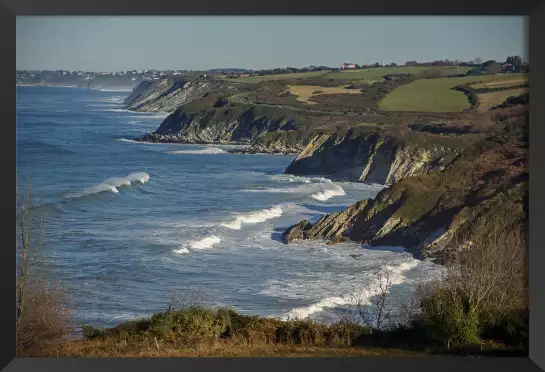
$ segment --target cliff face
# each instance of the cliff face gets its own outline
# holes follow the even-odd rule
[[[447,164],[459,151],[442,145],[409,145],[397,139],[378,133],[365,133],[355,137],[350,132],[346,134],[335,133],[331,134],[320,134],[314,137],[306,147],[288,167],[285,173],[297,175],[324,175],[334,180],[358,181],[372,183],[389,184],[409,176],[422,174]]]
[[[305,136],[300,132],[294,129],[294,120],[274,113],[264,112],[258,107],[244,106],[223,106],[225,107],[209,108],[199,110],[183,107],[179,108],[162,122],[158,129],[142,138],[143,141],[158,142],[205,143],[222,143],[255,144],[254,150],[259,148],[268,150],[275,149],[279,152],[290,152],[299,151],[304,145]]]
[[[417,258],[431,258],[441,260],[447,257],[449,253],[464,244],[471,244],[471,236],[481,228],[487,229],[491,220],[500,216],[503,224],[518,223],[525,219],[528,172],[526,167],[527,149],[512,141],[493,148],[480,147],[466,153],[441,170],[432,171],[427,174],[404,179],[381,191],[375,199],[360,201],[342,212],[325,215],[313,225],[305,221],[293,226],[284,233],[284,241],[288,243],[296,239],[324,239],[331,242],[350,241],[374,245],[391,245],[407,247]]]
[[[221,83],[214,81],[193,81],[170,77],[166,77],[155,81],[144,81],[137,86],[134,90],[124,101],[125,108],[132,111],[145,112],[171,112],[183,105],[197,98],[201,97],[206,93],[221,86]]]

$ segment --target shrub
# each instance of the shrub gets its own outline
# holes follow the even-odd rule
[[[70,317],[70,311],[65,295],[57,284],[52,284],[47,281],[43,267],[43,258],[40,253],[43,231],[43,205],[38,205],[38,221],[34,221],[35,215],[31,203],[30,188],[27,183],[25,199],[21,200],[17,191],[16,235],[17,265],[16,303],[16,349],[17,355],[31,355],[45,348],[58,345],[70,334],[73,328]]]
[[[449,342],[454,346],[467,344],[478,343],[480,338],[478,315],[476,311],[461,294],[452,291],[446,288],[433,288],[432,291],[422,298],[420,306],[421,313],[417,323],[426,336],[431,341],[436,341],[443,345]]]
[[[99,338],[103,338],[105,335],[104,331],[98,329],[88,325],[84,325],[82,328],[82,333],[85,339],[90,340],[98,339]]]

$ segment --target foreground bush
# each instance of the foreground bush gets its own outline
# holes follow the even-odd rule
[[[58,285],[51,285],[45,278],[43,268],[43,260],[39,250],[41,245],[43,209],[31,209],[30,189],[28,187],[24,200],[17,197],[17,212],[16,216],[17,238],[16,242],[17,256],[16,312],[16,353],[20,356],[34,354],[41,350],[57,346],[66,339],[72,330],[70,318],[70,311],[65,298]],[[35,214],[39,213],[37,220]]]
[[[88,340],[104,340],[108,338],[123,339],[153,339],[189,345],[198,341],[221,339],[229,339],[248,344],[274,344],[324,346],[353,346],[359,338],[370,333],[369,328],[356,324],[340,323],[326,324],[310,320],[298,320],[284,321],[276,319],[254,316],[242,315],[231,309],[222,309],[212,310],[201,307],[191,307],[155,314],[151,318],[127,322],[112,328],[102,330],[88,326],[83,327],[83,335]]]

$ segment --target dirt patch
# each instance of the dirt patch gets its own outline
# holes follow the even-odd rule
[[[316,95],[325,94],[356,94],[361,93],[359,89],[348,89],[342,86],[337,87],[333,87],[311,86],[298,85],[296,86],[289,86],[288,88],[291,93],[297,96],[297,100],[306,103],[314,104],[317,103],[309,100]]]

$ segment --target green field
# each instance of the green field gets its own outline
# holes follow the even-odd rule
[[[359,70],[338,71],[329,73],[324,77],[339,79],[354,79],[368,81],[378,81],[382,80],[384,75],[389,74],[407,74],[405,73],[417,74],[429,69],[447,69],[451,75],[462,74],[468,71],[471,68],[463,67],[444,67],[422,66],[415,66],[413,67],[388,67],[363,70],[357,69]]]
[[[515,89],[505,90],[487,93],[477,95],[479,104],[478,109],[479,112],[484,112],[489,110],[489,108],[493,107],[502,103],[509,97],[514,96],[518,96],[529,91],[522,87],[521,89]]]
[[[465,95],[461,92],[450,89],[458,85],[472,83],[493,81],[510,80],[517,78],[522,78],[525,74],[501,74],[497,75],[471,76],[452,78],[428,79],[417,80],[406,85],[401,86],[395,89],[384,98],[379,104],[380,110],[399,111],[438,112],[457,112],[462,111],[471,107],[469,102]]]
[[[280,80],[287,79],[296,79],[320,76],[325,74],[329,71],[316,71],[314,72],[295,73],[289,74],[282,74],[272,75],[258,76],[248,77],[233,79],[225,79],[225,80],[238,82],[243,83],[248,83],[252,84],[254,83],[258,83],[262,81]]]

